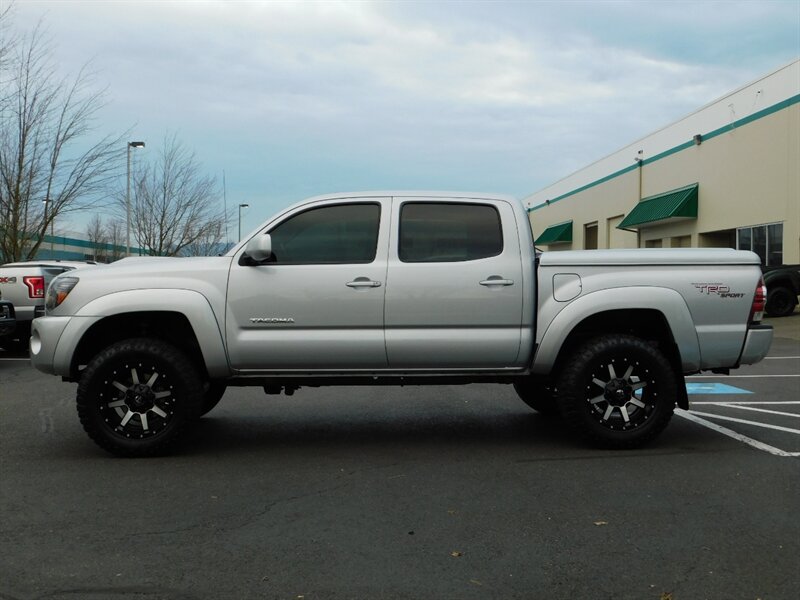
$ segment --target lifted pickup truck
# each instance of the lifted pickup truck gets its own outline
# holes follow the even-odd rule
[[[433,193],[358,193],[313,198],[281,212],[222,257],[125,259],[110,266],[66,273],[54,279],[47,292],[47,315],[32,322],[31,359],[36,368],[77,383],[78,416],[89,436],[107,451],[127,457],[162,453],[175,443],[185,428],[216,405],[227,386],[262,386],[267,393],[293,393],[299,386],[453,384],[484,382],[513,384],[524,402],[542,413],[558,412],[579,434],[602,447],[629,448],[648,443],[666,427],[676,406],[689,407],[683,375],[704,370],[724,371],[761,360],[770,348],[772,327],[759,325],[766,295],[755,253],[718,249],[603,251],[535,253],[526,212],[515,199],[499,196]]]
[[[10,350],[27,349],[31,321],[35,318],[43,315],[45,311],[45,292],[49,284],[57,275],[74,269],[97,263],[91,262],[48,260],[9,263],[0,265],[0,294],[4,295],[5,299],[13,304],[16,314],[16,327],[0,333],[0,346]]]

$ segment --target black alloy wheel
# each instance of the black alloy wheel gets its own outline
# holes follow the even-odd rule
[[[680,377],[676,376],[670,363],[658,347],[652,343],[630,335],[608,335],[586,342],[567,362],[561,374],[558,387],[562,412],[566,422],[582,436],[598,446],[609,448],[634,448],[644,445],[661,433],[671,419],[678,396],[677,387]]]
[[[190,423],[199,418],[203,393],[202,379],[192,362],[177,348],[160,340],[143,338],[118,341],[92,359],[82,375],[78,388],[77,405],[80,420],[88,435],[99,445],[113,454],[130,457],[160,454],[172,448]]]

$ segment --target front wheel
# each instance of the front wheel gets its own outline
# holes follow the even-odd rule
[[[130,457],[148,456],[163,453],[173,447],[189,424],[198,418],[202,407],[203,381],[194,364],[177,348],[160,340],[144,338],[137,338],[117,342],[101,352],[90,361],[81,378],[77,394],[77,409],[81,423],[91,439],[104,449],[116,455]]]
[[[671,419],[678,396],[678,378],[669,361],[658,347],[637,337],[626,335],[608,335],[585,342],[570,358],[560,374],[558,388],[562,413],[566,422],[582,436],[598,446],[619,449],[641,447],[662,432]]]

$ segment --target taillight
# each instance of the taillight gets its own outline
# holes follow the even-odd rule
[[[44,298],[45,294],[45,282],[43,276],[24,276],[23,279],[24,284],[28,287],[28,292],[29,298]]]
[[[766,304],[767,294],[767,289],[764,282],[763,277],[761,277],[757,285],[750,313],[749,321],[757,323],[762,320]]]

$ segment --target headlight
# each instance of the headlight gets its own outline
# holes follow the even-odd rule
[[[71,291],[77,284],[79,280],[77,277],[57,277],[50,285],[47,291],[45,304],[47,311],[51,311],[61,304],[67,297]]]

